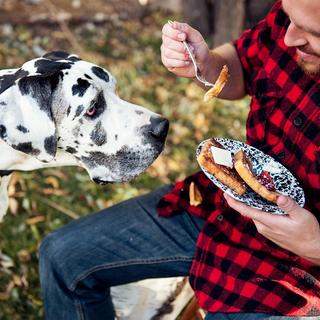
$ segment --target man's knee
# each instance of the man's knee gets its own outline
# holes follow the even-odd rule
[[[67,244],[64,240],[62,236],[60,230],[53,232],[46,236],[43,240],[39,248],[38,255],[39,253],[39,264],[40,274],[46,274],[55,270],[59,269],[59,266],[63,260],[67,250]]]

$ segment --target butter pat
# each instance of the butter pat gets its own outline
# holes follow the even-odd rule
[[[221,165],[231,168],[233,168],[233,162],[232,155],[230,151],[212,146],[211,148],[211,152],[215,163]]]

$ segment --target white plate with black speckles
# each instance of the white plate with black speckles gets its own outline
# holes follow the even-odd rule
[[[263,171],[268,171],[273,180],[276,189],[279,193],[290,196],[292,198],[302,207],[304,206],[305,200],[304,192],[297,180],[288,169],[268,155],[257,149],[242,142],[225,138],[215,138],[215,140],[222,144],[225,149],[234,153],[241,149],[246,153],[252,163],[253,170],[254,174],[258,176]],[[278,206],[261,197],[248,187],[246,193],[241,196],[239,195],[219,181],[203,167],[199,164],[200,167],[206,175],[215,185],[234,198],[245,203],[251,207],[275,214],[286,214]],[[205,140],[198,145],[196,152],[196,156],[198,156],[202,146],[207,140]]]

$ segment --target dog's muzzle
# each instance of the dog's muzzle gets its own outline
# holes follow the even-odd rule
[[[92,180],[98,184],[103,185],[117,181],[128,181],[130,180],[142,172],[156,159],[163,149],[168,132],[169,126],[169,121],[165,118],[157,115],[150,118],[148,125],[145,125],[139,129],[139,134],[142,138],[141,143],[141,147],[132,148],[125,146],[114,155],[110,156],[106,155],[105,161],[103,158],[91,158],[92,163],[103,165],[105,163],[108,168],[108,172],[113,174],[92,174]],[[92,167],[91,171],[94,171],[94,167]]]

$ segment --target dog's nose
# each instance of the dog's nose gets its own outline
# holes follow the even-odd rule
[[[151,124],[149,128],[151,136],[157,139],[159,139],[164,140],[166,137],[168,132],[169,126],[169,122],[166,118],[160,117],[152,117],[150,120]]]

